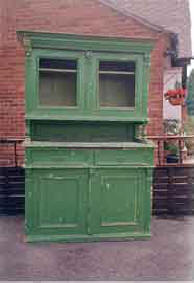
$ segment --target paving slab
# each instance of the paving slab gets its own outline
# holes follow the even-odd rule
[[[152,220],[152,236],[150,240],[144,241],[116,242],[80,243],[24,243],[24,221],[23,217],[0,216],[0,280],[122,280],[157,281],[162,280],[166,281],[175,280],[180,280],[184,281],[194,279],[194,257],[193,253],[194,249],[194,217],[191,216],[187,217],[164,219],[154,217]]]

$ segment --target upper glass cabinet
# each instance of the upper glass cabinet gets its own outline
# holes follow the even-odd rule
[[[65,36],[58,41],[52,35],[48,35],[47,41],[39,35],[39,40],[35,40],[36,34],[29,34],[33,44],[30,56],[27,56],[27,78],[26,83],[27,105],[27,118],[39,119],[78,120],[104,120],[111,121],[115,120],[132,121],[146,121],[147,117],[147,94],[148,88],[149,56],[151,47],[150,43],[136,42],[128,40],[113,40],[102,38],[95,38],[95,41],[89,37],[69,38]],[[44,47],[40,44],[44,43]]]

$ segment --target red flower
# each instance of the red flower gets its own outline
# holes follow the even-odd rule
[[[165,93],[165,97],[167,100],[171,97],[172,97],[176,98],[177,96],[180,97],[185,97],[186,93],[186,90],[182,88],[178,88],[180,89],[173,89],[169,90]]]
[[[178,89],[172,89],[167,91],[164,95],[166,100],[167,100],[173,105],[183,105],[186,94],[186,89],[180,88]]]

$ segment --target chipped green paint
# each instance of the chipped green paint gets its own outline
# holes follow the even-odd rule
[[[27,196],[27,204],[29,216],[28,220],[27,231],[29,241],[44,240],[48,238],[53,241],[60,239],[69,241],[84,240],[89,241],[110,238],[117,238],[126,239],[130,237],[137,238],[149,237],[149,223],[145,216],[150,212],[145,204],[150,202],[150,197],[146,191],[146,169],[140,169],[137,171],[133,168],[108,168],[98,168],[90,170],[84,169],[41,169],[34,169],[32,173],[32,177],[34,181],[31,185],[31,194]]]
[[[82,242],[114,240],[146,239],[150,237],[150,220],[151,208],[150,191],[152,179],[153,157],[153,145],[145,140],[141,140],[142,134],[140,126],[147,123],[147,98],[149,74],[150,52],[153,46],[153,42],[144,40],[137,40],[84,36],[28,32],[17,32],[23,40],[26,53],[26,121],[27,127],[26,158],[26,226],[27,241],[49,241]],[[78,64],[77,91],[77,107],[56,107],[40,106],[39,101],[39,73],[38,69],[40,58],[77,59]],[[97,70],[99,60],[128,61],[134,61],[136,65],[135,106],[127,108],[104,108],[99,106]]]
[[[31,167],[25,169],[30,173],[26,177],[26,188],[28,188],[28,194],[26,195],[27,219],[27,227],[26,231],[28,241],[44,240],[48,239],[54,241],[60,240],[69,241],[89,241],[110,238],[115,238],[126,239],[130,237],[137,238],[147,238],[150,232],[149,226],[150,224],[150,173],[148,181],[147,173],[151,168],[153,164],[146,155],[141,154],[142,158],[142,164],[133,162],[131,166],[120,160],[121,151],[130,154],[130,150],[115,150],[114,156],[118,156],[117,163],[110,160],[109,164],[104,163],[104,159],[103,155],[108,153],[109,149],[102,149],[99,156],[99,149],[81,149],[68,150],[52,148],[53,155],[49,153],[49,150],[45,150],[45,156],[36,147],[36,152],[32,149],[28,149],[27,153]],[[102,159],[102,165],[99,164],[99,159]],[[70,159],[64,159],[68,155]],[[45,160],[47,155],[47,163]],[[148,161],[150,164],[150,169],[149,168]]]
[[[35,141],[45,141],[78,142],[108,142],[110,141],[125,142],[134,141],[134,124],[114,122],[116,123],[108,122],[102,122],[104,123],[96,122],[90,122],[60,121],[56,121],[53,123],[47,120],[45,121],[34,120],[32,124],[31,133],[31,139]]]
[[[110,143],[105,143],[98,147],[100,144],[86,144],[78,145],[63,143],[51,143],[32,142],[26,149],[26,155],[27,159],[26,168],[27,173],[26,178],[26,188],[28,192],[26,195],[26,213],[27,225],[26,232],[28,241],[97,241],[111,239],[148,238],[150,234],[150,215],[151,211],[150,196],[151,178],[153,163],[153,147],[145,144],[137,147],[135,143],[124,144],[124,147],[114,148],[114,142],[110,148]]]

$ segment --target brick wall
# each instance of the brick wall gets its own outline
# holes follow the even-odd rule
[[[148,135],[157,135],[162,134],[163,129],[162,122],[162,109],[163,71],[164,59],[163,55],[168,39],[166,34],[156,32],[144,26],[133,19],[125,16],[110,8],[102,5],[96,0],[19,0],[15,1],[11,0],[0,0],[0,100],[0,137],[8,137],[17,138],[24,137],[25,133],[25,124],[24,120],[25,106],[24,92],[25,76],[25,62],[24,51],[20,43],[16,37],[16,30],[26,30],[68,33],[91,35],[97,35],[132,38],[150,38],[156,41],[155,48],[152,53],[151,60],[151,68],[149,92],[149,103],[148,108],[150,121],[148,127]],[[0,155],[0,161],[4,160],[3,165],[11,166],[12,161],[11,150],[1,148]],[[23,148],[19,146],[20,163],[23,163]]]

